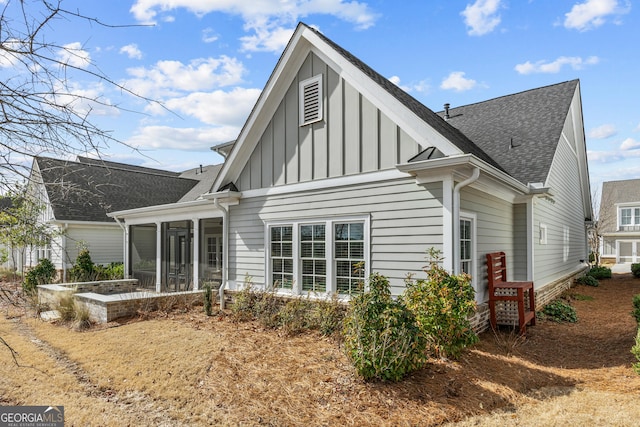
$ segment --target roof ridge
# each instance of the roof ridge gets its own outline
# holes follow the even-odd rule
[[[562,82],[555,83],[536,88],[532,88],[509,94],[499,96],[485,100],[457,106],[450,106],[449,109],[454,110],[457,108],[461,108],[474,106],[490,102],[494,102],[503,99],[522,95],[531,92],[533,92],[551,88],[557,86],[564,85],[570,83],[578,83],[579,79],[575,79],[569,80]],[[444,110],[441,110],[435,113],[438,114],[444,112]]]
[[[61,163],[77,165],[88,167],[99,168],[110,170],[115,170],[152,176],[159,176],[177,179],[183,179],[191,181],[199,181],[194,179],[182,177],[180,173],[175,172],[165,173],[158,169],[157,173],[145,170],[143,169],[149,169],[153,170],[152,168],[140,167],[133,165],[120,164],[124,166],[125,167],[110,166],[103,164],[90,162],[88,163],[70,160],[65,160],[42,156],[35,156],[35,159],[43,159]],[[118,162],[108,162],[111,163],[119,164]]]

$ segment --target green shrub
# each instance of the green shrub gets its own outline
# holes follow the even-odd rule
[[[599,284],[598,280],[594,277],[590,275],[585,275],[576,279],[576,283],[589,286],[597,287],[600,285]]]
[[[639,362],[633,364],[634,371],[639,374],[640,374],[640,329],[639,329],[636,336],[635,341],[635,345],[632,347],[631,352],[636,358]]]
[[[415,317],[400,299],[392,299],[388,279],[374,272],[369,278],[369,290],[354,296],[351,300],[344,322],[344,344],[347,355],[359,375],[368,380],[378,379],[383,380],[398,381],[411,372],[423,366],[425,361],[426,340],[417,326]]]
[[[591,276],[598,280],[610,278],[612,277],[612,273],[610,268],[603,266],[594,266],[588,271],[587,275]]]
[[[95,266],[91,258],[88,248],[84,247],[80,249],[80,250],[76,259],[73,267],[70,272],[71,280],[75,282],[92,281],[96,279],[95,274]]]
[[[323,336],[332,336],[342,329],[344,319],[346,311],[345,306],[338,299],[335,293],[330,300],[322,300],[316,301],[311,316],[311,328],[318,330]]]
[[[98,265],[93,264],[93,272],[92,277],[88,278],[91,280],[116,280],[124,278],[124,267],[123,263],[119,262],[113,262],[106,266]]]
[[[294,298],[283,305],[278,312],[278,322],[282,330],[288,335],[295,335],[307,330],[311,329],[311,316],[313,303],[307,299],[299,298]]]
[[[431,351],[437,357],[457,357],[464,348],[478,341],[478,338],[471,326],[469,316],[475,312],[476,306],[474,297],[476,293],[471,285],[471,277],[465,274],[455,276],[451,275],[437,264],[437,253],[432,252],[432,260],[425,270],[428,278],[415,280],[409,276],[406,281],[407,288],[402,297],[408,307],[415,315],[422,334],[427,337]]]
[[[560,299],[553,301],[545,306],[542,311],[549,319],[558,322],[566,322],[573,323],[577,322],[577,315],[575,311],[575,308],[568,303]]]
[[[39,261],[39,263],[25,274],[22,286],[24,291],[29,294],[35,294],[38,285],[46,284],[51,282],[55,276],[56,272],[55,267],[49,259],[44,258]]]
[[[632,274],[636,277],[640,277],[640,263],[635,263],[631,265],[631,270]]]
[[[232,319],[237,322],[241,322],[253,320],[256,318],[255,313],[255,308],[258,297],[257,293],[255,292],[251,283],[245,283],[245,286],[238,292],[234,296],[233,304],[231,306],[231,311]]]
[[[638,294],[633,296],[633,310],[631,314],[632,314],[638,324],[640,325],[640,294]]]

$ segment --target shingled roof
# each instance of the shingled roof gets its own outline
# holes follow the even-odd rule
[[[447,123],[456,127],[493,159],[509,174],[524,184],[546,182],[547,177],[574,94],[579,81],[573,80],[505,96],[469,105],[449,109],[449,118]],[[438,112],[443,117],[445,112]]]
[[[91,159],[81,158],[77,162],[41,157],[35,157],[34,162],[38,169],[56,220],[63,221],[78,221],[111,222],[115,220],[107,216],[109,212],[177,202],[194,187],[198,184],[200,180],[183,178],[174,173],[112,162],[95,161]]]

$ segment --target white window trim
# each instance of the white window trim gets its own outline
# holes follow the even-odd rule
[[[321,73],[315,76],[304,80],[299,83],[299,125],[302,126],[308,125],[323,120],[323,77]],[[306,105],[304,97],[305,88],[316,83],[318,86],[318,95],[317,99],[318,105],[318,114],[312,119],[305,121],[305,107]]]
[[[469,212],[465,212],[461,211],[459,220],[466,220],[471,221],[471,236],[472,242],[471,249],[471,272],[472,286],[476,291],[476,299],[483,298],[479,291],[477,287],[478,280],[477,279],[477,264],[477,214]],[[460,242],[457,242],[457,250],[460,251]],[[458,227],[460,226],[458,223]]]
[[[287,294],[302,295],[302,275],[299,248],[300,244],[299,231],[301,225],[325,224],[326,235],[325,246],[327,284],[325,293],[315,293],[315,295],[338,295],[342,299],[349,299],[347,294],[338,294],[335,279],[334,241],[333,224],[338,223],[347,223],[364,222],[364,260],[365,264],[364,279],[366,284],[370,274],[371,262],[370,249],[371,243],[370,216],[355,216],[335,217],[318,219],[314,218],[290,220],[264,221],[265,262],[264,285],[266,289],[272,289],[271,276],[270,233],[271,227],[292,225],[293,253],[293,272],[294,282],[291,290],[287,289],[278,289],[277,292]]]
[[[636,202],[632,203],[627,203],[617,204],[617,230],[619,230],[623,227],[632,226],[636,226],[640,224],[636,223],[635,209],[640,208],[640,205]],[[622,209],[631,209],[631,223],[627,225],[622,225],[621,221],[622,215]]]

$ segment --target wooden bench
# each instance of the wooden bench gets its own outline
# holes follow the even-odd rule
[[[504,252],[495,252],[486,254],[487,264],[490,318],[491,326],[495,329],[498,324],[514,326],[517,320],[520,334],[525,334],[527,324],[535,325],[535,312],[534,289],[533,282],[527,281],[507,282],[506,265],[506,256]],[[528,305],[524,302],[528,299]]]

